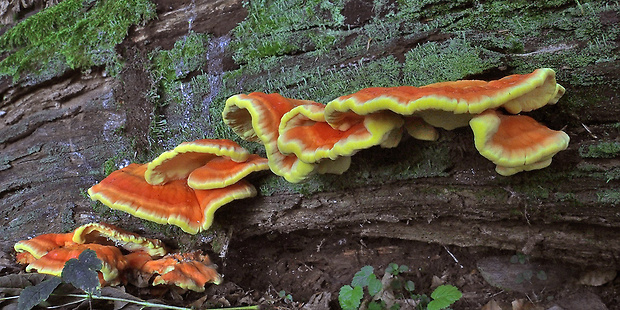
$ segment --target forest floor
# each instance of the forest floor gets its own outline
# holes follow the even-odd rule
[[[391,263],[406,267],[391,282],[394,298],[383,295],[383,299],[403,303],[402,309],[415,309],[422,295],[430,296],[435,287],[445,284],[454,285],[463,293],[462,298],[452,305],[452,309],[518,310],[527,309],[620,309],[620,279],[616,278],[596,287],[581,284],[585,269],[558,262],[542,262],[523,256],[517,256],[512,252],[486,248],[465,248],[383,238],[362,238],[339,232],[325,233],[308,232],[249,239],[240,244],[230,243],[230,249],[223,258],[212,255],[212,260],[219,265],[218,271],[225,277],[221,285],[207,285],[206,291],[202,293],[172,289],[168,287],[138,288],[128,284],[120,288],[131,295],[163,304],[197,309],[257,305],[262,309],[339,309],[338,294],[342,286],[350,285],[355,273],[365,266],[372,266],[378,279],[384,279],[384,274]],[[53,301],[63,309],[102,309],[112,306],[106,302],[80,303],[72,304],[73,299]],[[0,275],[25,274],[9,254],[4,254],[0,261]],[[412,293],[394,286],[408,281],[416,284]],[[14,308],[17,303],[7,304],[0,303],[4,310]],[[590,272],[589,279],[600,278],[600,274]],[[367,303],[370,299],[366,289],[364,299]],[[116,306],[116,309],[134,309],[124,306]]]

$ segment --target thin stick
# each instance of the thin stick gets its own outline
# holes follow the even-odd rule
[[[464,268],[463,265],[461,265],[457,258],[450,252],[448,248],[445,245],[443,246],[444,248],[447,252],[460,267],[462,269]]]
[[[167,309],[180,310],[191,310],[191,308],[173,306],[142,301],[133,300],[114,297],[89,295],[83,294],[67,294],[64,296],[83,298],[88,298],[104,300],[118,301],[137,304],[147,307],[155,307]],[[220,308],[218,309],[235,310],[253,310],[258,309],[258,306],[244,306],[242,307]]]

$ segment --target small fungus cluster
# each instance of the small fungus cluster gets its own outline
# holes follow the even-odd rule
[[[204,139],[191,142],[184,142],[172,150],[165,152],[148,164],[133,164],[112,173],[98,184],[88,190],[91,199],[100,201],[111,208],[121,210],[138,217],[159,223],[176,225],[186,232],[193,234],[209,228],[212,224],[214,212],[221,206],[234,200],[253,197],[257,194],[256,188],[242,178],[255,171],[268,170],[267,159],[249,153],[235,142],[223,139],[219,140]]]
[[[77,258],[83,251],[88,249],[93,250],[102,262],[102,269],[98,272],[100,285],[117,285],[123,282],[127,282],[131,279],[141,279],[152,280],[152,285],[174,285],[185,289],[202,292],[206,283],[219,283],[221,279],[208,257],[197,253],[168,253],[160,240],[145,238],[105,223],[90,223],[76,228],[73,232],[61,234],[43,234],[28,240],[22,240],[15,244],[14,248],[17,253],[17,262],[26,265],[26,271],[35,271],[42,273],[60,276],[66,262],[73,258]]]

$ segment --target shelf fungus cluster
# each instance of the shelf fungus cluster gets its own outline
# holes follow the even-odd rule
[[[34,271],[51,275],[60,276],[66,262],[71,259],[76,258],[86,249],[93,250],[102,262],[102,267],[99,273],[99,280],[101,285],[117,285],[121,283],[131,282],[137,285],[150,282],[151,285],[174,285],[185,289],[202,292],[207,283],[221,283],[221,278],[207,256],[197,253],[168,253],[160,240],[145,238],[105,223],[90,223],[77,228],[72,232],[61,234],[48,234],[40,235],[31,239],[20,241],[14,245],[18,262],[26,265],[26,272]]]
[[[231,201],[256,196],[256,188],[242,178],[255,171],[268,170],[267,159],[249,153],[235,142],[223,139],[219,140],[204,139],[191,142],[183,142],[172,150],[163,153],[148,164],[133,164],[112,173],[99,183],[91,187],[88,192],[91,199],[100,201],[110,208],[121,210],[138,217],[162,224],[172,224],[178,226],[187,233],[195,234],[210,227],[216,210]]]
[[[425,140],[436,140],[439,136],[437,127],[448,130],[469,125],[473,130],[476,147],[482,155],[497,165],[496,171],[502,175],[511,175],[519,172],[547,167],[556,153],[567,148],[569,140],[568,135],[561,131],[551,130],[530,117],[517,114],[531,111],[549,104],[555,104],[564,93],[564,88],[555,81],[555,72],[551,69],[543,68],[528,74],[508,76],[494,81],[467,80],[437,83],[421,87],[407,86],[363,89],[353,94],[342,96],[324,105],[316,102],[286,98],[278,94],[253,93],[236,95],[227,100],[223,113],[223,120],[243,139],[262,143],[265,147],[270,169],[290,182],[302,182],[314,173],[342,173],[348,169],[351,156],[360,150],[379,145],[383,147],[396,147],[405,131],[415,138]],[[510,113],[505,116],[500,110]]]
[[[267,159],[251,154],[231,140],[200,140],[183,143],[147,164],[132,164],[111,174],[98,184],[88,190],[91,199],[100,201],[106,205],[155,222],[177,225],[187,232],[194,234],[210,227],[215,210],[233,200],[256,196],[255,187],[241,179],[252,172],[269,169],[292,183],[302,182],[315,173],[341,174],[349,168],[352,156],[358,151],[375,146],[390,148],[398,145],[405,132],[417,139],[434,141],[440,136],[437,128],[449,130],[470,125],[474,135],[474,143],[480,154],[495,163],[498,174],[505,175],[547,167],[556,153],[567,148],[569,139],[566,133],[549,129],[528,116],[519,115],[557,102],[564,93],[564,88],[556,83],[554,70],[543,68],[524,75],[516,74],[492,81],[468,80],[437,83],[421,87],[407,86],[363,89],[355,93],[337,98],[326,104],[284,97],[279,94],[252,93],[235,95],[229,98],[222,113],[224,122],[243,139],[264,144]]]

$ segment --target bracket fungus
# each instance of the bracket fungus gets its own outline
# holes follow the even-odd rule
[[[245,140],[262,143],[264,145],[268,160],[269,168],[277,175],[282,176],[290,182],[298,183],[317,170],[317,164],[300,161],[297,156],[282,154],[277,145],[277,140],[279,136],[279,127],[283,116],[297,106],[306,105],[322,106],[322,104],[307,100],[301,100],[286,98],[277,93],[269,94],[256,92],[245,95],[241,94],[230,97],[227,101],[222,113],[224,122],[237,134]]]
[[[439,136],[438,128],[449,130],[470,125],[474,133],[476,147],[481,154],[497,165],[496,171],[502,176],[547,167],[556,153],[567,148],[569,136],[560,131],[554,131],[523,115],[503,115],[497,110],[504,110],[511,114],[531,111],[558,101],[566,90],[555,81],[555,71],[546,67],[526,74],[515,74],[493,81],[469,80],[436,83],[420,87],[406,86],[365,88],[355,93],[339,97],[326,104],[284,97],[278,93],[268,94],[258,92],[236,95],[227,99],[222,114],[224,122],[242,139],[264,144],[267,159],[252,155],[231,140],[206,139],[183,143],[146,164],[132,164],[111,174],[88,190],[91,199],[100,201],[108,206],[151,221],[176,225],[186,232],[194,234],[209,228],[216,210],[230,201],[256,196],[256,188],[242,179],[252,172],[268,169],[292,183],[302,182],[315,173],[341,174],[349,168],[352,156],[361,150],[376,146],[397,147],[405,131],[418,140],[436,141]]]
[[[80,226],[70,233],[41,235],[28,240],[22,240],[14,245],[18,262],[27,265],[25,269],[28,273],[32,271],[60,276],[67,261],[78,256],[87,249],[93,250],[102,262],[102,266],[99,272],[99,280],[101,285],[117,285],[132,279],[132,272],[140,274],[143,279],[150,280],[151,285],[174,285],[182,288],[202,292],[206,283],[220,284],[221,278],[208,257],[198,252],[184,253],[168,253],[160,240],[145,238],[105,223],[91,223]],[[20,260],[24,253],[28,253],[33,260],[27,261]],[[53,244],[46,240],[62,240]]]
[[[490,160],[497,165],[496,170],[501,175],[508,176],[518,172],[546,168],[551,162],[551,157],[558,152],[567,148],[570,139],[566,133],[549,129],[528,116],[522,115],[503,115],[494,110],[490,110],[475,117],[469,122],[474,134],[475,145],[481,155]]]
[[[215,211],[222,206],[234,200],[253,197],[257,194],[254,186],[242,179],[252,172],[264,170],[268,170],[267,160],[257,155],[252,154],[231,140],[203,139],[191,142],[183,142],[172,150],[165,152],[148,164],[131,164],[124,168],[113,172],[99,183],[91,187],[88,192],[91,199],[100,201],[108,207],[126,212],[135,216],[161,224],[174,224],[187,233],[195,234],[209,228],[212,224]]]
[[[294,108],[281,119],[277,144],[281,153],[288,154],[294,154],[302,161],[308,163],[318,163],[325,158],[335,160],[342,156],[352,156],[359,150],[382,144],[390,138],[393,131],[399,131],[404,122],[401,117],[389,112],[381,112],[361,117],[355,124],[351,124],[346,130],[335,129],[326,122],[324,112],[325,106],[305,105]]]
[[[249,153],[243,148],[233,141],[224,139],[203,139],[190,142],[183,142],[172,150],[163,153],[148,164],[144,177],[147,182],[152,185],[161,185],[173,180],[186,179],[192,171],[206,164],[212,160],[224,156],[235,162],[243,162],[249,157]]]
[[[339,97],[324,105],[315,102],[285,98],[278,94],[253,93],[229,98],[223,111],[223,120],[245,140],[261,142],[265,146],[271,170],[291,182],[301,182],[314,172],[342,173],[348,169],[351,156],[360,150],[374,146],[393,147],[398,144],[405,129],[415,139],[432,141],[438,139],[437,127],[449,130],[470,125],[476,136],[476,146],[482,155],[498,165],[497,172],[503,175],[510,175],[522,171],[544,168],[549,165],[552,156],[567,147],[569,140],[567,134],[548,129],[527,116],[501,116],[494,110],[501,109],[513,114],[532,111],[548,104],[555,104],[566,90],[556,82],[554,70],[543,67],[528,74],[516,74],[492,81],[468,80],[436,83],[420,87],[407,86],[366,88],[352,94]],[[513,127],[527,130],[528,134],[520,133]]]
[[[94,251],[99,259],[102,261],[102,267],[99,273],[99,280],[102,285],[116,285],[120,283],[120,272],[125,268],[126,262],[120,250],[113,246],[97,244],[78,244],[76,243],[51,250],[40,258],[28,264],[25,270],[28,272],[35,270],[40,273],[50,274],[56,276],[60,276],[64,267],[65,263],[71,259],[77,259],[80,254],[85,250],[89,249]]]
[[[162,185],[152,185],[147,183],[144,177],[147,166],[143,164],[131,164],[125,168],[115,171],[106,178],[88,190],[91,199],[100,201],[108,207],[120,210],[141,218],[162,224],[172,224],[180,227],[183,231],[194,234],[207,229],[211,226],[215,211],[220,207],[234,200],[256,196],[256,190],[251,184],[242,180],[236,183],[226,187],[207,190],[199,190],[191,188],[185,179],[170,181]]]

